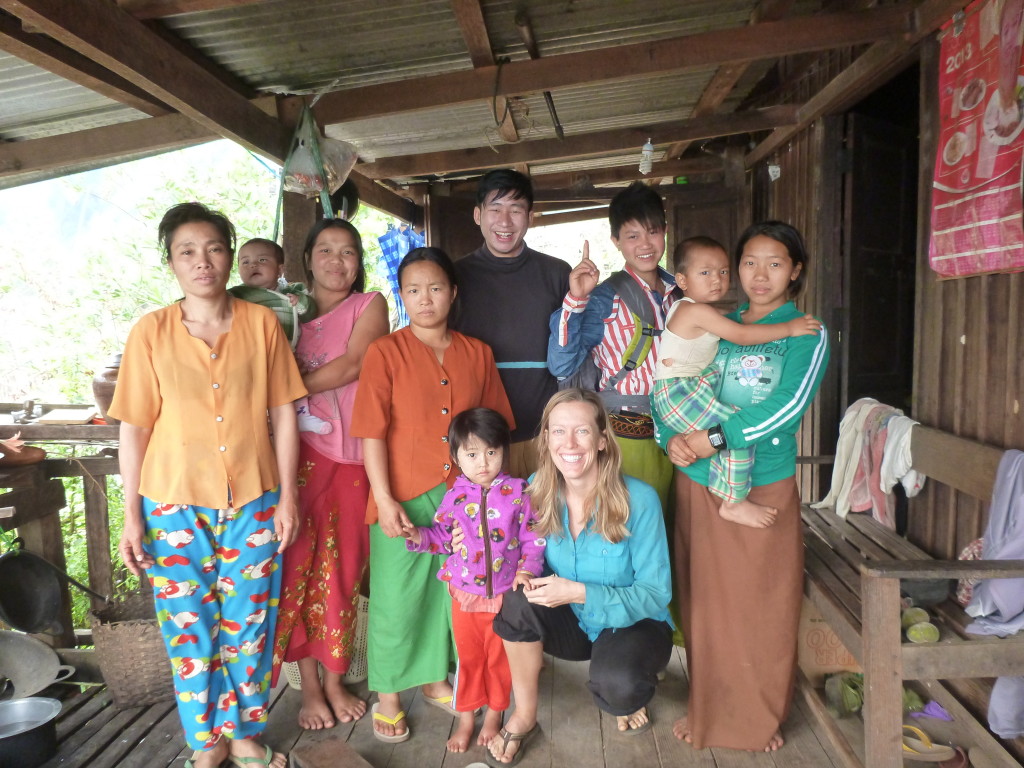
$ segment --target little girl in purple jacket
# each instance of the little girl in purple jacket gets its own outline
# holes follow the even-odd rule
[[[448,583],[452,600],[452,624],[459,658],[452,707],[460,713],[460,724],[446,745],[451,752],[466,752],[472,735],[475,709],[488,707],[477,743],[486,746],[501,727],[501,713],[509,706],[511,678],[503,644],[491,629],[494,616],[500,609],[503,593],[543,573],[545,540],[531,531],[535,518],[526,492],[527,480],[512,478],[501,470],[510,441],[509,427],[500,413],[486,408],[474,408],[458,414],[452,421],[449,432],[450,450],[462,473],[440,503],[432,527],[411,527],[404,533],[409,551],[451,554],[437,576]],[[452,530],[457,523],[465,535],[458,551],[452,552]]]

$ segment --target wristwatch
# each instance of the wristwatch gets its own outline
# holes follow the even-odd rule
[[[722,426],[718,424],[711,427],[707,430],[707,435],[711,445],[716,451],[721,451],[727,449],[727,445]]]

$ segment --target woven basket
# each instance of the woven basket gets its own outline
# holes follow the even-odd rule
[[[349,684],[359,683],[366,679],[368,674],[367,659],[367,643],[368,599],[364,596],[360,595],[357,602],[355,636],[354,646],[349,668],[343,678],[343,682]],[[298,664],[294,662],[283,662],[282,668],[289,686],[296,690],[301,690],[301,675]]]
[[[90,615],[96,653],[101,672],[115,706],[121,709],[142,706],[175,699],[171,667],[155,612],[153,593],[148,589],[123,595],[101,609],[93,611]]]

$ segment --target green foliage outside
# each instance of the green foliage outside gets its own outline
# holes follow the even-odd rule
[[[92,378],[113,354],[120,353],[132,326],[142,314],[180,299],[180,290],[155,239],[159,220],[168,207],[195,199],[225,213],[236,227],[239,245],[252,237],[271,237],[278,194],[277,171],[228,141],[208,145],[0,193],[0,265],[0,313],[5,327],[0,337],[0,402],[20,402],[28,397],[40,402],[92,404]],[[83,478],[65,478],[66,507],[60,515],[69,575],[88,584]],[[353,220],[363,236],[368,272],[368,287],[390,296],[377,237],[385,232],[391,217],[363,205]],[[106,478],[116,590],[132,589],[138,583],[120,563],[117,547],[123,524],[123,493],[118,475]],[[50,455],[70,458],[95,455],[100,446],[42,444]],[[88,626],[89,597],[72,587],[73,614],[76,627]],[[14,536],[0,536],[0,552],[9,549]],[[51,201],[49,216],[39,216],[42,200]]]

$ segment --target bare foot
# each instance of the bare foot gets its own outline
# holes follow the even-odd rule
[[[458,753],[467,751],[472,737],[475,719],[472,711],[459,713],[458,725],[455,731],[448,740],[446,744],[448,751]]]
[[[386,694],[378,693],[379,703],[376,712],[389,718],[395,718],[402,709],[399,694],[395,693]],[[393,725],[374,718],[372,722],[374,730],[384,736],[394,736],[404,734],[408,729],[407,722],[404,718],[397,723]]]
[[[764,750],[766,752],[774,752],[781,748],[785,744],[781,731],[776,731],[770,739]]]
[[[488,748],[493,758],[502,763],[510,763],[523,744],[518,740],[509,740],[505,746],[504,739],[499,731],[490,741]],[[531,730],[535,724],[526,724],[516,719],[518,715],[514,714],[505,725],[505,729],[511,733],[525,734]]]
[[[194,768],[215,768],[225,761],[229,753],[228,745],[225,739],[221,738],[212,749],[194,752],[191,758],[192,764]]]
[[[298,717],[298,723],[300,728],[308,730],[319,730],[334,727],[335,723],[333,713],[324,696],[324,692],[318,683],[308,683],[304,681],[302,685],[302,704]]]
[[[687,718],[683,717],[675,722],[672,729],[676,738],[684,741],[689,744],[692,744],[692,735],[688,726]]]
[[[745,499],[739,502],[723,502],[719,510],[720,517],[726,520],[750,527],[757,528],[767,528],[774,523],[779,510],[775,508],[757,504]]]
[[[230,756],[245,759],[250,759],[255,758],[261,761],[265,758],[267,751],[267,747],[255,739],[234,739],[230,741]],[[275,752],[269,764],[269,768],[287,768],[287,758],[284,754]]]
[[[367,706],[365,701],[349,692],[342,683],[342,675],[324,671],[324,694],[334,715],[342,723],[348,723],[361,718],[367,712]]]
[[[649,720],[648,712],[646,707],[642,707],[632,714],[627,716],[616,716],[617,727],[620,732],[633,731],[639,730],[648,724]]]
[[[498,710],[486,709],[483,724],[477,740],[478,745],[486,747],[499,731],[502,724],[502,718],[503,712]]]

